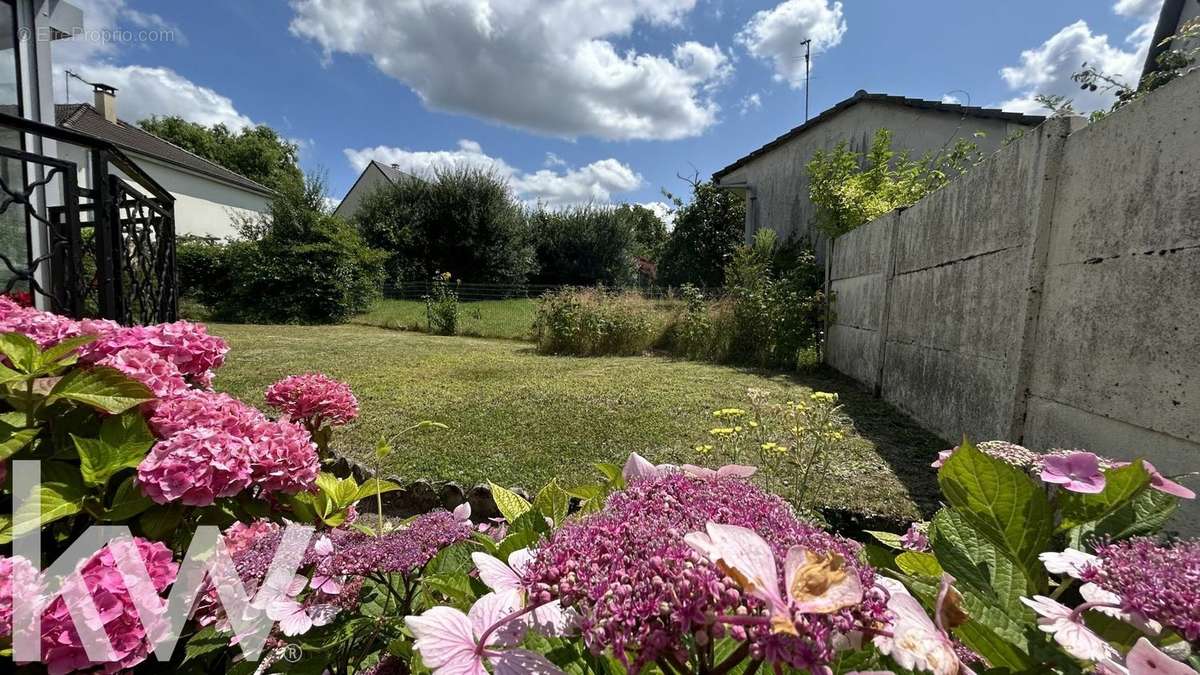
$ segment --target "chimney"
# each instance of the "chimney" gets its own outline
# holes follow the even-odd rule
[[[116,95],[117,89],[106,84],[94,83],[95,106],[108,122],[115,124],[118,122],[116,107]]]

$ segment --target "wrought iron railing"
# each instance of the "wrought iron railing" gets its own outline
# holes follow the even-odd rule
[[[2,292],[28,291],[38,306],[75,317],[101,317],[127,324],[173,321],[177,313],[177,287],[175,267],[174,197],[115,145],[89,135],[0,113],[0,131],[6,132],[11,145],[45,148],[47,140],[55,142],[58,156],[85,155],[85,167],[56,157],[0,145],[0,222],[11,230],[25,228],[24,251],[12,251],[15,238],[10,230],[7,249],[0,247],[0,286]],[[83,152],[63,153],[65,147],[81,148]],[[81,186],[78,178],[82,167],[86,183]]]

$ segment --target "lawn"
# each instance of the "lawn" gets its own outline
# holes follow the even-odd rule
[[[459,334],[469,336],[511,339],[529,339],[536,310],[536,300],[523,298],[503,300],[485,300],[460,303],[459,324]],[[415,331],[425,331],[427,326],[425,301],[412,300],[384,299],[377,302],[370,312],[355,317],[352,322],[357,324]]]
[[[366,460],[378,439],[424,418],[446,423],[451,430],[425,432],[402,441],[384,472],[410,479],[452,480],[468,485],[488,480],[535,489],[556,476],[566,484],[578,484],[594,478],[593,462],[622,462],[632,450],[658,461],[698,461],[688,448],[706,440],[714,408],[745,404],[746,387],[764,388],[782,396],[801,396],[810,388],[839,392],[857,431],[845,455],[836,459],[828,491],[817,499],[826,506],[892,517],[912,517],[935,506],[938,491],[929,462],[944,445],[890,408],[839,378],[761,373],[736,368],[650,356],[621,358],[574,358],[537,355],[528,343],[460,337],[440,337],[354,325],[319,327],[213,325],[210,329],[229,340],[232,349],[215,385],[261,407],[263,388],[284,375],[317,370],[348,381],[361,401],[362,417],[335,437],[335,447],[348,454]]]

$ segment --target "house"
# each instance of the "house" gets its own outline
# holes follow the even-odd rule
[[[95,104],[55,105],[55,119],[58,126],[102,139],[124,150],[141,168],[175,197],[175,234],[221,238],[238,236],[238,224],[267,212],[274,193],[267,187],[201,157],[118,118],[116,89],[103,85],[95,85]],[[87,165],[84,149],[78,146],[65,146],[60,153],[61,158],[75,163],[79,168],[81,185],[87,182]]]
[[[366,198],[372,193],[382,187],[394,185],[404,178],[415,178],[411,174],[401,171],[397,165],[388,165],[372,160],[368,164],[334,211],[334,215],[346,220],[350,220]]]
[[[1149,49],[1142,73],[1143,78],[1159,68],[1158,57],[1168,50],[1188,50],[1200,47],[1200,39],[1193,38],[1177,45],[1175,40],[1166,42],[1188,23],[1200,20],[1200,0],[1165,0],[1160,11],[1159,19]]]
[[[824,249],[814,225],[815,209],[809,199],[806,166],[816,151],[833,149],[839,142],[847,142],[853,151],[862,152],[868,149],[877,130],[885,127],[893,132],[893,149],[909,151],[914,157],[948,147],[960,139],[972,141],[986,154],[998,149],[1007,137],[1043,122],[1045,117],[1007,112],[1000,110],[871,93],[861,90],[852,96],[715,173],[712,179],[717,185],[742,191],[747,197],[746,222],[746,240],[751,242],[758,229],[774,229],[782,242],[791,237],[806,238],[816,246],[818,257],[824,261]]]

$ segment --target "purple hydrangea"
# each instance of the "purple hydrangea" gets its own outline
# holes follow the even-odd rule
[[[330,576],[359,575],[374,573],[408,573],[426,564],[443,548],[469,538],[472,531],[470,526],[461,522],[448,512],[440,511],[417,516],[405,529],[388,533],[378,537],[369,534],[341,529],[329,532],[329,536],[333,546],[333,553],[318,560],[315,569],[319,574]]]
[[[656,477],[631,481],[629,489],[611,496],[604,511],[564,526],[540,548],[524,579],[532,598],[541,601],[556,599],[580,612],[580,629],[589,648],[598,653],[607,648],[635,672],[657,659],[684,660],[685,637],[692,636],[700,643],[729,634],[736,639],[751,639],[753,657],[797,668],[811,668],[832,662],[834,636],[886,621],[885,602],[881,594],[870,592],[862,605],[827,615],[806,615],[798,625],[800,636],[771,635],[767,627],[728,626],[716,620],[719,615],[741,613],[762,614],[763,603],[741,592],[740,587],[683,542],[689,532],[702,531],[708,521],[753,529],[773,547],[777,561],[784,561],[788,547],[799,544],[815,552],[836,552],[845,558],[866,589],[874,586],[874,570],[860,561],[860,546],[800,521],[787,503],[740,479],[699,480],[678,472],[668,472]]]
[[[1200,639],[1200,540],[1187,540],[1161,546],[1152,538],[1134,538],[1124,541],[1100,545],[1097,550],[1100,562],[1085,569],[1081,578],[1119,596],[1123,611],[1160,622],[1194,643]]]

